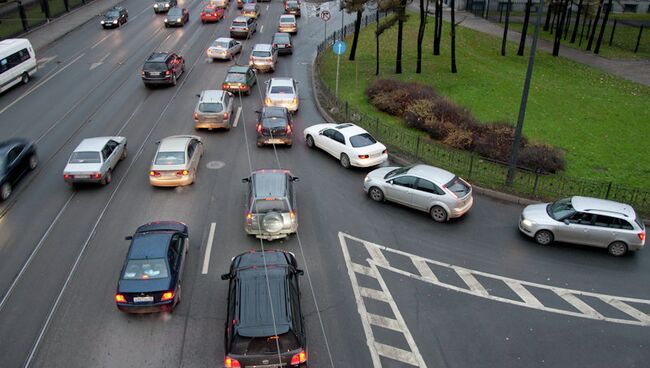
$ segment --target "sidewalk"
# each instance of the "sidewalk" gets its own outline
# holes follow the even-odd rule
[[[29,39],[36,51],[39,51],[48,45],[62,37],[88,21],[97,15],[101,15],[108,9],[124,0],[95,0],[89,3],[59,17],[53,19],[48,23],[46,23],[17,37]]]
[[[562,44],[560,47],[559,56],[584,64],[588,65],[606,72],[646,86],[650,86],[650,60],[614,60],[604,58],[592,53],[570,47],[566,47]],[[495,36],[501,38],[503,35],[503,28],[499,25],[465,11],[457,11],[455,15],[456,21],[460,26]],[[528,52],[532,43],[532,36],[534,27],[535,17],[531,15],[531,22],[528,33],[526,45],[526,51]],[[538,41],[538,48],[551,53],[553,48],[553,44],[540,38]],[[508,30],[508,40],[517,42],[518,44],[522,33]],[[450,11],[446,7],[443,14],[446,21],[450,21]],[[413,6],[411,10],[419,11],[418,7]]]

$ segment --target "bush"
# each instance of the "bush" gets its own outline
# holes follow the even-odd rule
[[[447,136],[443,139],[443,143],[455,148],[459,149],[466,150],[470,149],[472,145],[473,139],[472,133],[468,130],[460,128],[455,128],[447,132]]]
[[[438,98],[435,103],[432,109],[432,115],[436,120],[441,121],[448,122],[460,128],[468,129],[478,124],[468,110],[461,107],[449,100],[444,98]]]
[[[497,122],[487,124],[474,126],[472,130],[473,138],[473,151],[485,157],[503,162],[507,162],[510,158],[510,154],[514,138],[514,127],[510,124],[506,122]],[[520,147],[526,146],[527,142],[526,137],[522,137]]]
[[[399,89],[403,89],[407,91],[410,101],[414,101],[424,99],[437,99],[439,96],[432,87],[425,85],[388,79],[378,79],[369,84],[365,92],[368,98],[372,98],[374,96],[383,92],[390,92]]]
[[[405,109],[409,103],[408,98],[408,92],[402,88],[390,91],[384,91],[377,94],[370,98],[370,102],[379,110],[395,116],[403,116]]]
[[[449,134],[452,130],[457,129],[449,123],[438,121],[430,118],[425,120],[421,129],[427,133],[432,139],[439,140],[444,140]]]
[[[566,164],[565,161],[564,152],[557,148],[541,144],[530,144],[521,149],[518,158],[518,165],[524,167],[534,170],[540,169],[545,172],[550,173],[555,173],[558,171],[564,170]]]
[[[409,126],[424,130],[424,125],[428,119],[430,121],[433,115],[432,112],[436,101],[429,99],[421,99],[415,101],[408,106],[405,110],[404,116],[406,122]]]

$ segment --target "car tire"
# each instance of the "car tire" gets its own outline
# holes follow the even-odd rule
[[[127,158],[128,152],[127,146],[125,145],[121,156],[120,159],[121,161]]]
[[[175,73],[172,77],[172,82],[170,83],[174,86],[178,85],[177,84],[177,79]]]
[[[257,147],[263,147],[264,144],[263,143],[258,141],[257,143]]]
[[[541,230],[536,233],[535,234],[534,238],[537,243],[544,246],[549,245],[554,241],[554,237],[553,233],[547,230]]]
[[[34,170],[38,165],[38,157],[36,154],[32,154],[29,158],[29,168],[30,170]]]
[[[195,183],[197,180],[197,171],[194,171],[192,175],[192,183],[191,181],[190,185],[196,184]]]
[[[369,189],[368,194],[371,199],[377,202],[383,202],[385,198],[385,197],[381,189],[379,189],[379,188],[374,186]]]
[[[440,206],[433,206],[430,211],[430,214],[433,220],[440,223],[445,222],[447,221],[448,217],[447,211],[443,208]]]
[[[251,94],[251,92],[250,87],[245,93],[246,96],[250,96]]]
[[[112,178],[112,174],[111,170],[108,170],[104,178],[102,179],[101,184],[103,185],[107,185],[111,182]]]
[[[0,200],[5,201],[9,198],[12,192],[12,187],[10,183],[4,183],[0,189]]]
[[[24,73],[23,73],[21,77],[21,81],[23,84],[27,84],[29,82],[30,78],[28,73],[26,72]]]
[[[618,257],[625,255],[628,251],[628,245],[621,241],[616,241],[608,245],[608,252],[612,255]]]
[[[165,28],[169,28],[169,25],[167,24],[165,24]]]
[[[315,146],[314,140],[312,136],[311,135],[307,135],[306,139],[306,143],[309,148],[314,148]]]
[[[350,160],[347,154],[343,153],[340,158],[340,163],[344,168],[348,169],[351,167]]]
[[[202,25],[203,24],[206,24],[205,20],[201,20]]]

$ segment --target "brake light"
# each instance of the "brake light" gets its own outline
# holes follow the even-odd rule
[[[170,75],[171,73],[171,71],[170,70],[166,70],[165,75]]]
[[[165,301],[170,300],[174,298],[174,292],[172,291],[166,291],[168,292],[164,292],[161,298],[161,301]]]
[[[297,104],[297,97],[294,97],[293,100],[293,104]]]
[[[286,129],[286,133],[289,134],[293,133],[292,132],[292,128],[290,124],[288,124]]]
[[[124,295],[120,294],[116,294],[115,297],[115,301],[118,303],[126,303],[126,299]]]
[[[198,120],[198,112],[194,112],[194,119],[197,120]]]
[[[75,178],[74,177],[74,176],[70,174],[64,174],[64,179],[66,180]]]
[[[293,209],[290,213],[290,218],[293,222],[295,219],[296,214],[294,210]]]
[[[387,154],[388,153],[387,149],[384,149],[382,153],[383,154]]]
[[[252,224],[252,220],[253,216],[250,212],[247,212],[246,217],[246,221],[248,225]]]
[[[249,30],[248,27],[244,27],[243,29],[244,31],[248,31]]]
[[[89,176],[93,179],[99,179],[101,178],[101,174],[99,173],[94,173]]]
[[[181,171],[177,171],[176,175],[179,176],[187,176],[189,174],[188,170],[179,170]]]
[[[224,112],[223,117],[223,119],[228,119],[229,115],[228,112]]]
[[[277,47],[277,44],[275,43],[272,44],[273,47]]]
[[[240,368],[241,366],[238,360],[226,356],[224,362],[225,368]]]
[[[149,172],[149,175],[153,177],[156,177],[161,175],[160,172],[156,171],[153,171],[153,170]]]
[[[271,105],[271,101],[270,97],[266,97],[265,102],[265,103],[267,106]]]
[[[369,158],[369,155],[359,155],[357,156],[361,159],[365,159]]]
[[[290,48],[292,47],[291,44],[286,44],[285,47]]]
[[[642,241],[644,241],[646,237],[646,233],[644,232],[642,232],[638,234],[639,239]]]
[[[257,127],[257,132],[261,134],[262,132],[262,124],[258,124]]]
[[[293,365],[298,365],[306,362],[307,360],[307,356],[305,351],[301,349],[301,350],[299,353],[292,356],[290,364]]]
[[[225,83],[223,84],[222,85],[222,89],[226,90],[227,89],[229,88],[229,85]]]

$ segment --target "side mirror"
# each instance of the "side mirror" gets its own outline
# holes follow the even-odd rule
[[[304,275],[304,271],[300,269],[296,269],[295,272],[297,275],[302,276]]]
[[[260,114],[261,112],[261,110],[255,110],[256,113]]]
[[[270,81],[271,80],[266,80],[264,83],[268,85]]]
[[[565,225],[570,225],[570,221],[568,219],[564,219],[563,221]]]
[[[394,184],[393,180],[389,180],[388,182],[391,186],[392,185]]]
[[[159,140],[160,141],[156,141],[155,144],[158,145],[159,145],[161,141]]]
[[[200,94],[196,94],[196,97],[200,97],[201,95]]]
[[[243,178],[242,181],[242,183],[246,183],[250,182],[250,178],[246,177],[248,178]]]
[[[129,235],[130,236],[125,236],[125,240],[129,241],[133,239],[133,236]]]
[[[295,177],[295,176],[291,178],[291,181],[297,182],[299,181],[299,177]]]
[[[221,276],[221,280],[227,280],[231,279],[231,274],[229,273],[225,273],[227,274],[222,274]]]

